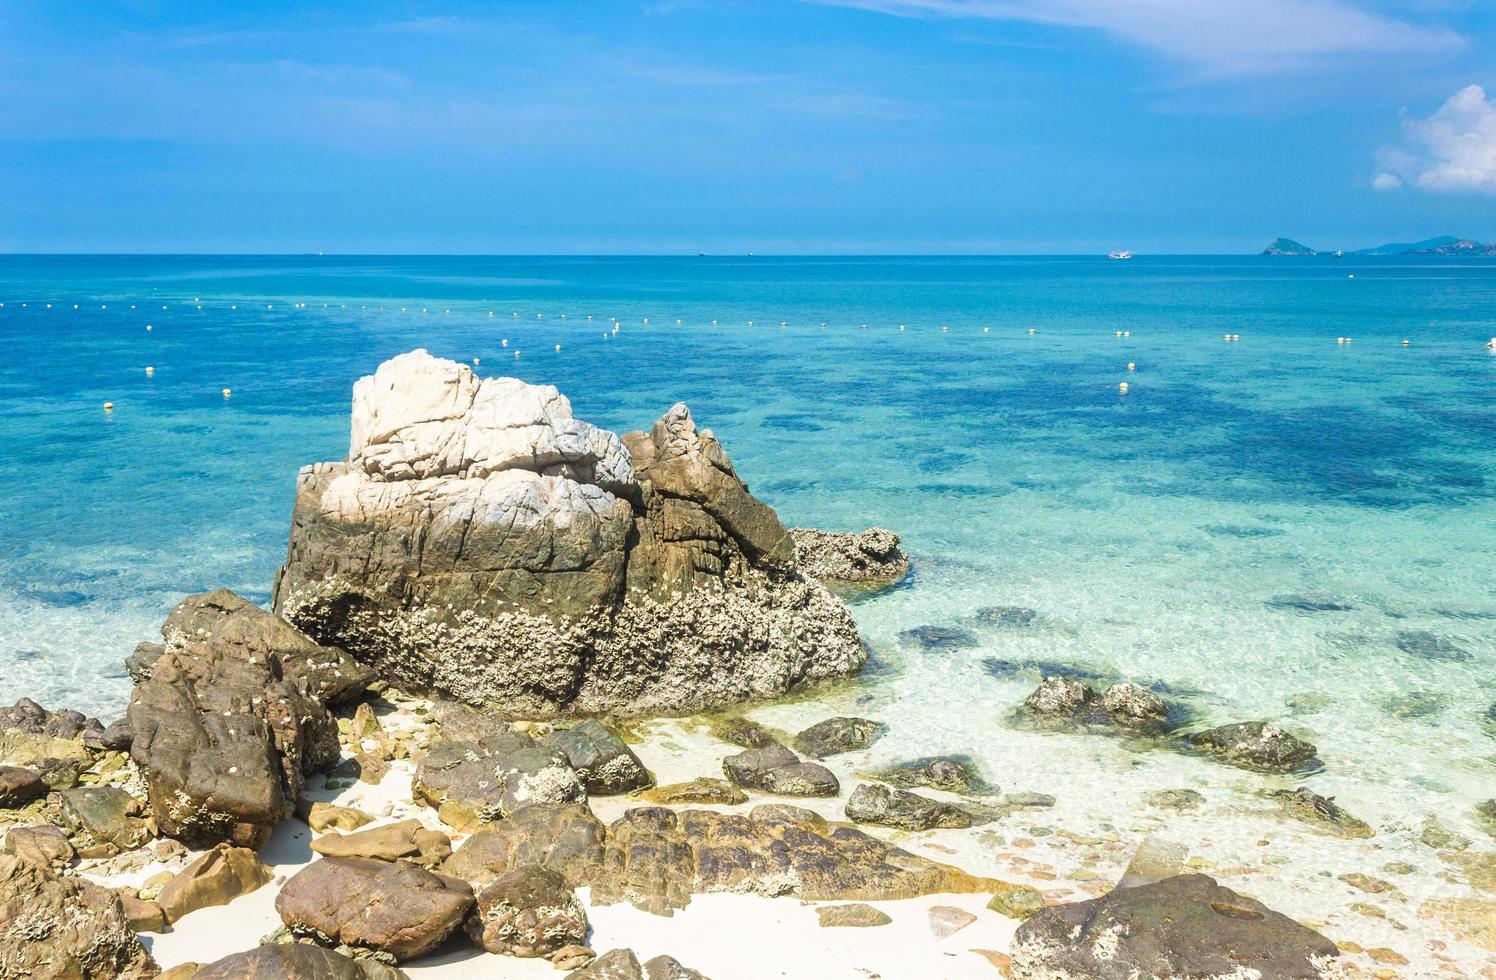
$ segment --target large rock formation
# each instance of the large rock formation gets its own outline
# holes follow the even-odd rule
[[[355,385],[349,459],[304,467],[299,477],[289,552],[276,584],[274,609],[321,642],[342,647],[406,688],[444,694],[516,715],[683,712],[742,699],[778,695],[798,682],[855,672],[867,657],[848,611],[822,585],[798,572],[793,539],[771,509],[750,494],[711,431],[697,429],[686,406],[676,405],[648,431],[616,436],[572,417],[570,403],[553,388],[504,378],[478,380],[468,368],[418,350],[394,358]]]

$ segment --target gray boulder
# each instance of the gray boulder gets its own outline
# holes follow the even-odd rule
[[[793,741],[794,749],[810,757],[819,758],[865,748],[878,739],[886,731],[886,726],[879,722],[856,717],[833,717],[811,726],[797,734]]]
[[[87,786],[66,790],[61,793],[59,821],[68,832],[79,853],[85,857],[108,857],[140,846],[152,837],[150,827],[140,815],[143,809],[139,801],[118,786]]]
[[[467,880],[479,889],[497,878],[522,866],[537,865],[557,871],[575,888],[587,883],[599,872],[604,860],[606,829],[585,804],[557,805],[536,804],[523,807],[506,818],[469,836],[442,865],[442,873]]]
[[[1013,980],[1132,980],[1141,976],[1167,980],[1209,977],[1253,977],[1259,980],[1320,980],[1338,976],[1339,947],[1323,936],[1252,899],[1240,895],[1203,875],[1179,875],[1151,884],[1118,889],[1097,899],[1039,909],[1018,928],[1010,951]]]
[[[820,531],[816,529],[798,528],[791,530],[797,560],[803,572],[830,586],[861,590],[885,588],[897,583],[909,572],[909,558],[900,547],[900,537],[892,531],[874,527],[857,533]]]
[[[416,798],[436,808],[451,801],[473,812],[483,822],[510,815],[523,806],[536,803],[561,804],[586,800],[584,784],[563,752],[518,732],[507,732],[470,741],[457,742],[440,740],[434,744],[417,768],[411,787]]]
[[[1317,748],[1312,744],[1296,737],[1276,725],[1260,721],[1230,724],[1185,736],[1185,743],[1197,750],[1241,767],[1272,772],[1289,772],[1310,768],[1317,764]]]
[[[987,782],[974,759],[965,755],[949,755],[922,758],[895,763],[876,771],[872,777],[894,786],[906,789],[922,787],[957,793],[996,793],[1000,788]]]
[[[953,804],[876,784],[861,784],[853,792],[846,803],[845,812],[848,820],[914,831],[972,827],[976,821],[972,813]]]
[[[775,744],[761,748],[748,750],[726,758],[723,763],[724,771],[730,781],[736,785],[778,795],[799,796],[837,796],[840,791],[839,783],[834,774],[821,765],[802,761],[789,748]]]
[[[653,778],[635,754],[620,737],[596,720],[589,719],[569,729],[551,733],[540,740],[541,745],[561,752],[582,781],[589,795],[596,796],[618,795],[653,785]]]
[[[304,468],[299,476],[289,551],[275,586],[275,609],[320,641],[344,647],[404,688],[455,697],[517,716],[681,713],[783,692],[799,682],[854,673],[868,658],[849,612],[819,583],[798,573],[791,536],[768,507],[751,495],[712,433],[697,429],[685,405],[676,405],[648,431],[619,436],[573,418],[569,402],[553,388],[501,377],[480,380],[466,367],[419,350],[392,359],[355,385],[349,458]]]

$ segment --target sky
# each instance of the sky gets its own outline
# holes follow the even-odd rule
[[[359,3],[0,0],[0,252],[657,253],[936,253],[1253,252],[1281,234],[1325,250],[1450,234],[1496,241],[1496,3],[1482,0],[616,0],[604,2]]]

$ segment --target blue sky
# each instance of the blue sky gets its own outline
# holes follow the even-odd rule
[[[453,3],[0,2],[0,251],[656,252],[1096,252],[1118,247],[1157,252],[1251,252],[1281,233],[1320,247],[1353,247],[1448,233],[1496,240],[1496,5],[1475,0],[770,0]]]

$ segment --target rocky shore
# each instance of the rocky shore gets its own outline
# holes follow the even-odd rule
[[[355,388],[350,458],[303,469],[273,612],[224,589],[185,599],[127,662],[135,686],[123,717],[109,724],[23,700],[0,714],[0,977],[361,978],[480,975],[652,980],[767,976],[1253,977],[1274,978],[1496,974],[1496,853],[1431,818],[1415,830],[1370,825],[1300,781],[1329,767],[1308,735],[1267,718],[1200,726],[1186,700],[1157,685],[1046,673],[1023,702],[994,707],[994,723],[1042,738],[1093,739],[1137,752],[1169,752],[1236,775],[1258,800],[1263,839],[1324,840],[1360,859],[1389,837],[1415,837],[1451,882],[1439,895],[1402,894],[1395,861],[1338,875],[1365,921],[1435,921],[1449,940],[1403,950],[1340,938],[1341,919],[1286,916],[1253,896],[1272,864],[1217,861],[1195,815],[1215,803],[1186,786],[1152,793],[1153,822],[1077,829],[1050,814],[1067,781],[1015,788],[953,744],[938,754],[902,750],[901,736],[847,688],[809,697],[805,685],[856,674],[869,655],[841,598],[904,582],[910,565],[892,531],[787,530],[738,476],[721,445],[678,404],[647,431],[617,436],[577,420],[555,389],[489,378],[418,351],[389,361]],[[1027,629],[1036,613],[1004,605],[977,610],[970,624],[919,626],[906,639],[930,657],[959,653],[972,629]],[[1496,801],[1483,816],[1496,840]]]

